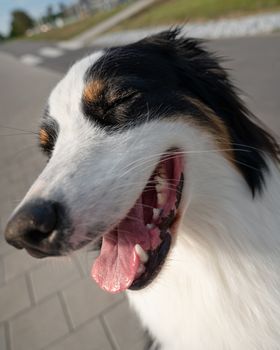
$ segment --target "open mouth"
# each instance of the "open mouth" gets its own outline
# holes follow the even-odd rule
[[[117,293],[129,289],[137,290],[146,287],[159,273],[168,253],[174,236],[176,232],[180,214],[180,202],[184,183],[183,166],[183,158],[179,150],[172,150],[165,153],[162,157],[138,199],[133,207],[122,221],[112,230],[103,236],[100,254],[93,265],[92,272],[92,276],[101,288],[111,293]]]

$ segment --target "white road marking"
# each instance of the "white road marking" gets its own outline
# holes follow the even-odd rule
[[[37,56],[29,54],[26,54],[20,57],[20,61],[24,63],[24,64],[31,65],[37,65],[43,62],[43,59]]]
[[[57,46],[63,49],[70,50],[76,50],[80,49],[84,46],[82,42],[80,41],[62,41],[57,44]]]
[[[42,56],[50,58],[56,58],[62,56],[64,54],[63,50],[61,50],[58,48],[48,47],[44,47],[39,50],[39,54]]]

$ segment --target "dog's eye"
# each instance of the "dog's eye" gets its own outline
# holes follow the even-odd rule
[[[122,91],[118,90],[107,91],[103,96],[96,100],[96,99],[91,100],[88,95],[83,97],[82,105],[82,109],[86,117],[91,121],[93,121],[99,125],[104,128],[110,129],[119,127],[123,126],[128,119],[128,115],[132,115],[130,112],[134,105],[136,101],[141,97],[141,93],[132,89],[127,89]]]
[[[50,158],[51,155],[55,144],[56,138],[56,133],[51,130],[47,130],[49,129],[46,127],[41,127],[39,131],[39,144],[44,154],[45,154]]]
[[[109,109],[113,108],[126,102],[129,101],[133,100],[135,98],[140,96],[140,93],[137,91],[126,91],[119,93],[119,95],[113,96],[111,100],[108,104],[109,105]]]
[[[50,158],[56,142],[58,136],[59,130],[59,126],[57,122],[54,118],[49,115],[49,109],[50,108],[46,107],[41,124],[38,135],[39,135],[39,144],[44,154],[46,154],[48,158]]]

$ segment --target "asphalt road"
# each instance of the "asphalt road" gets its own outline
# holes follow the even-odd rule
[[[101,49],[94,47],[86,47],[70,49],[64,48],[63,44],[57,44],[49,42],[25,41],[15,41],[7,43],[0,45],[0,51],[10,54],[15,57],[17,57],[20,61],[25,63],[27,61],[27,65],[33,65],[46,67],[52,70],[64,73],[75,61],[95,51]]]

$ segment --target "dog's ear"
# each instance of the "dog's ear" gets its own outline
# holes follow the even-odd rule
[[[175,28],[161,32],[157,34],[148,37],[140,41],[146,44],[150,43],[150,44],[158,46],[158,49],[165,53],[167,55],[173,56],[174,60],[175,58],[174,54],[178,54],[178,55],[189,59],[198,57],[207,53],[202,46],[204,41],[199,39],[189,38],[183,37],[181,27],[177,26]]]
[[[154,35],[148,38],[146,42],[156,46],[163,57],[168,58],[175,71],[180,82],[180,88],[187,98],[190,97],[195,98],[210,109],[221,121],[227,129],[230,136],[231,145],[234,150],[234,161],[251,189],[253,196],[257,191],[261,191],[264,184],[264,172],[268,169],[264,153],[265,152],[271,155],[273,159],[279,161],[279,146],[274,138],[246,107],[238,95],[239,92],[231,82],[227,72],[220,64],[221,59],[214,54],[210,53],[203,41],[191,38],[183,38],[180,27]]]
[[[146,38],[135,44],[139,47],[143,46],[143,49],[165,62],[165,67],[169,67],[168,74],[172,73],[172,77],[176,82],[176,92],[183,96],[185,101],[189,100],[191,105],[191,100],[195,99],[200,104],[207,107],[203,111],[209,111],[216,116],[225,127],[230,138],[234,159],[232,160],[239,169],[250,188],[253,195],[257,192],[261,192],[264,184],[264,172],[268,169],[265,156],[266,152],[274,159],[278,161],[279,153],[279,146],[276,141],[265,129],[265,128],[246,107],[238,95],[239,93],[232,83],[227,72],[220,63],[221,59],[207,49],[204,41],[192,38],[185,38],[180,28],[176,28],[156,34]],[[170,94],[175,93],[170,90]]]

